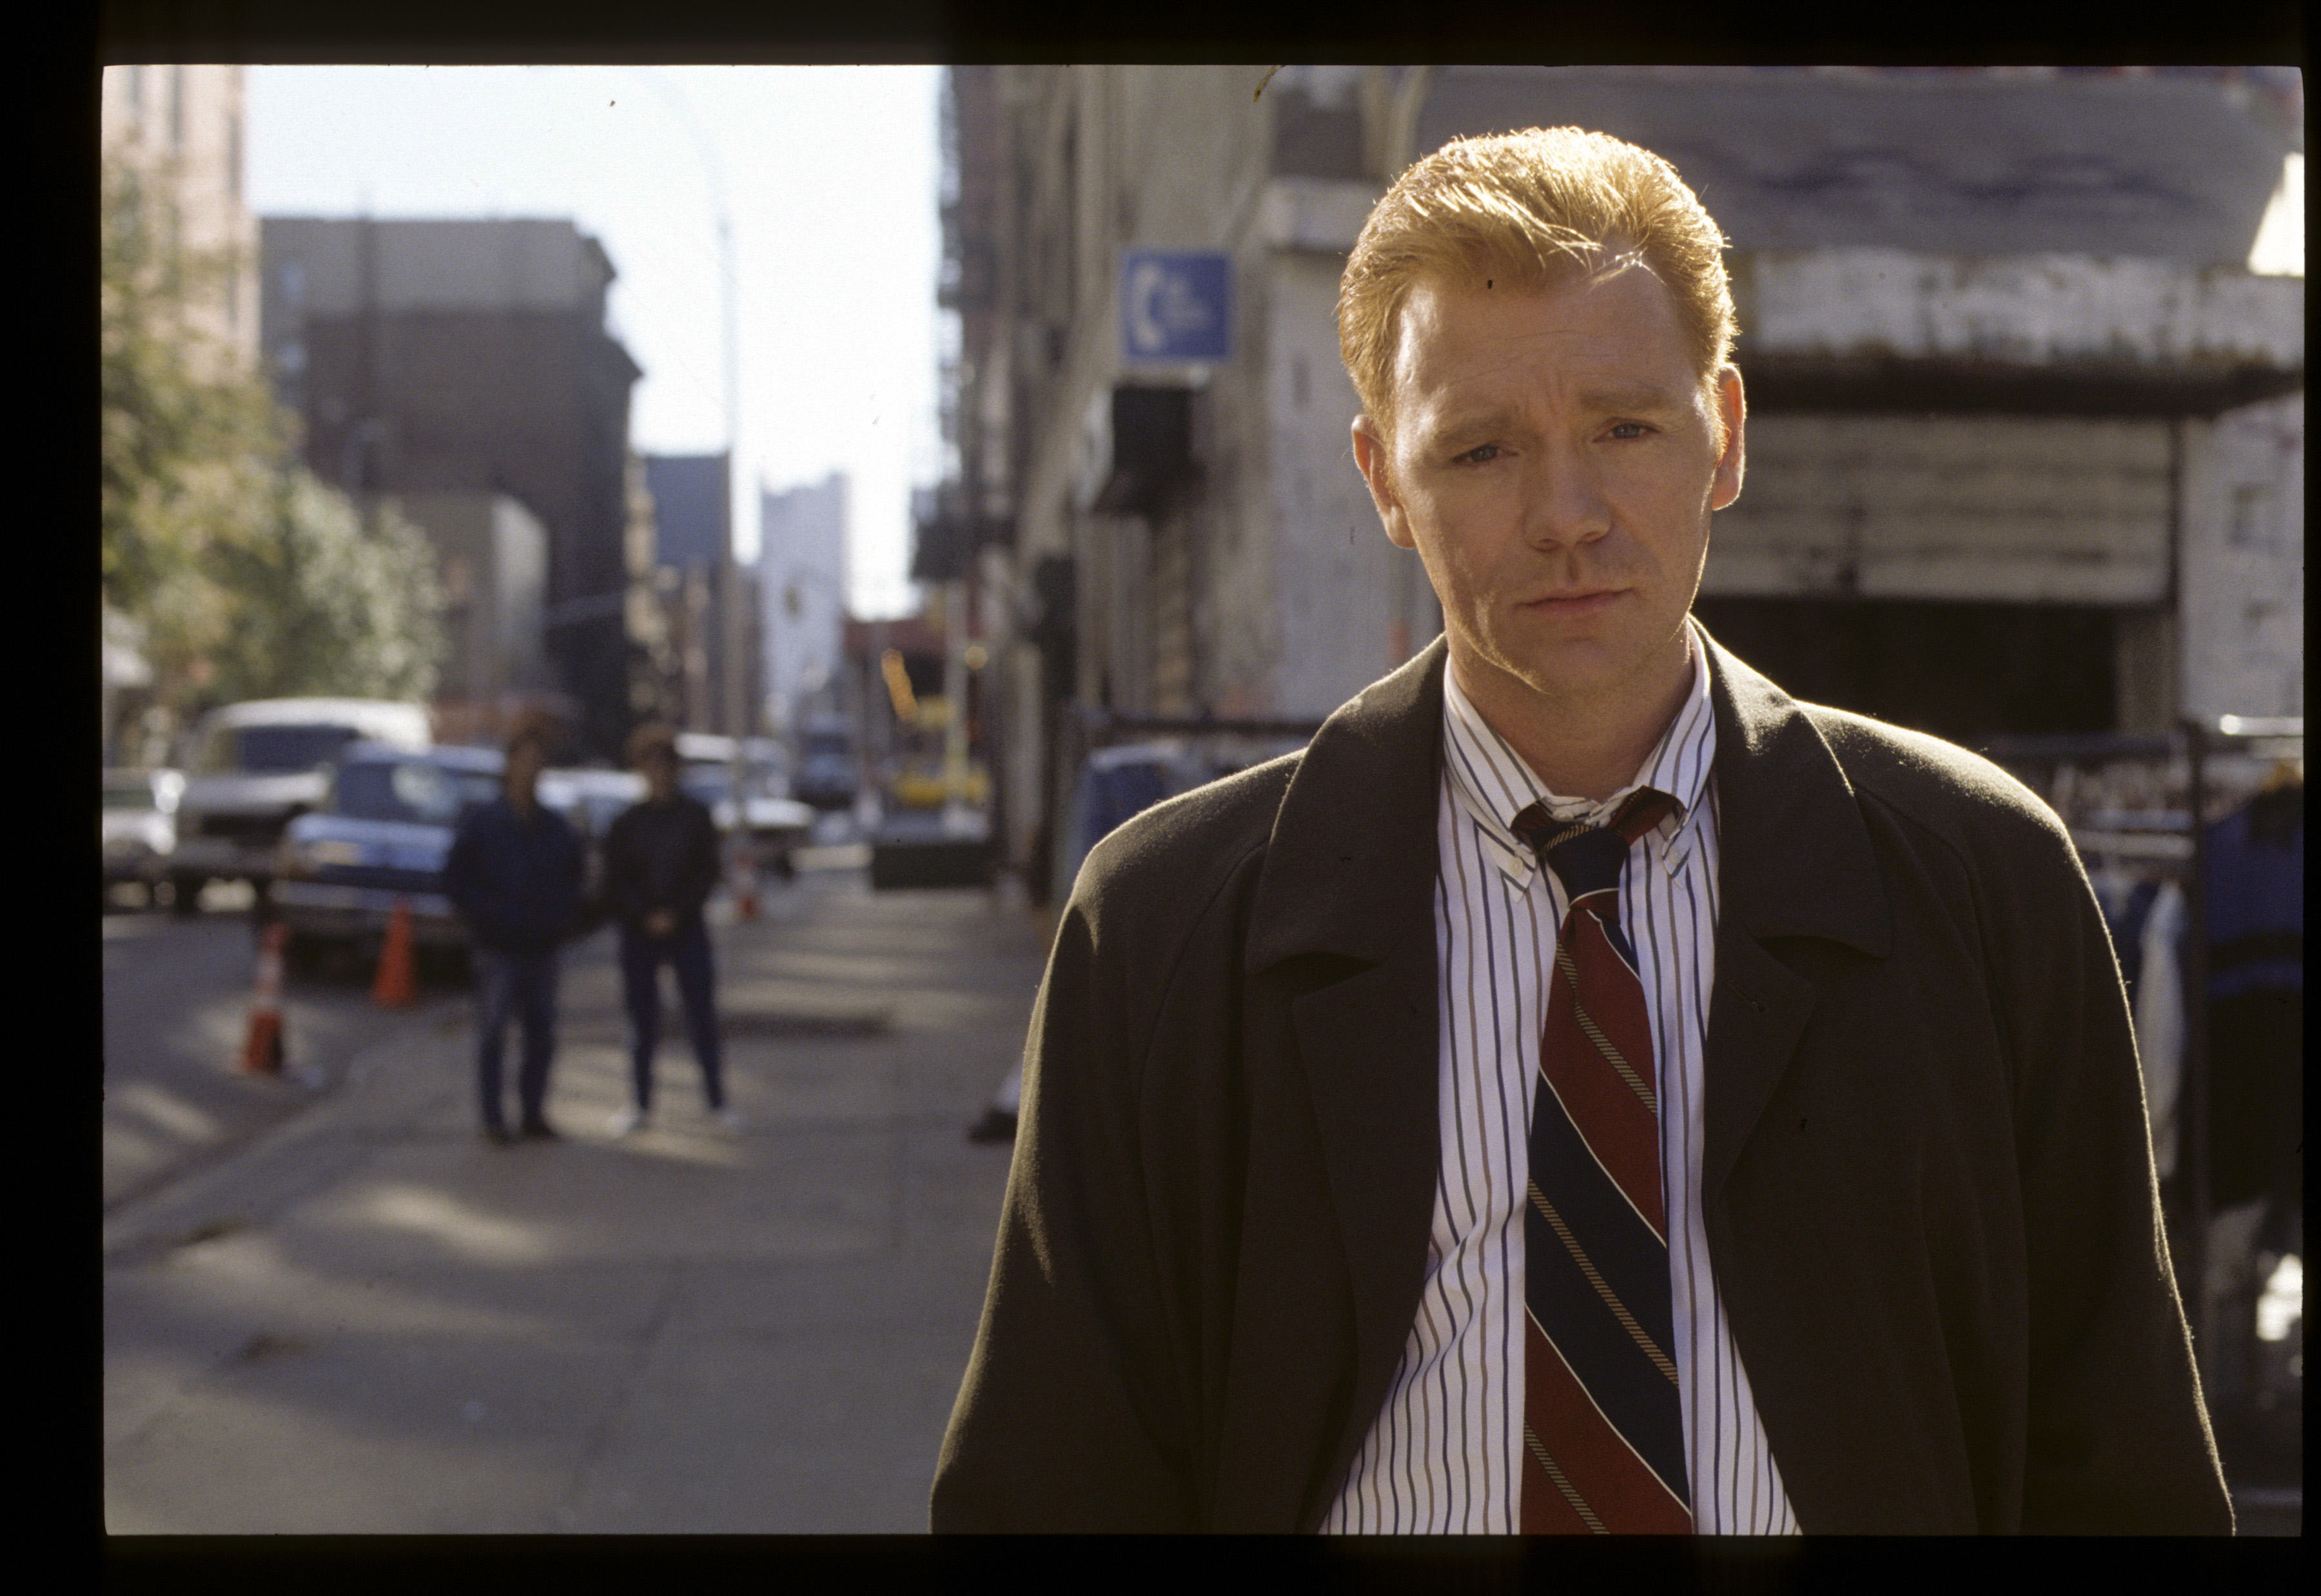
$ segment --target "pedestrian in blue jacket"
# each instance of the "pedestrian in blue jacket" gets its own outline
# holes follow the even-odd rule
[[[526,724],[508,740],[503,796],[470,812],[460,824],[443,871],[445,892],[472,934],[478,1006],[478,1079],[484,1136],[496,1146],[516,1138],[557,1140],[543,1111],[553,1052],[558,947],[575,928],[581,902],[584,866],[580,839],[563,818],[539,803],[535,786],[550,749],[546,728]],[[512,1138],[503,1111],[502,1061],[506,1029],[512,1017],[521,1022],[523,1044],[517,1083],[521,1118]]]

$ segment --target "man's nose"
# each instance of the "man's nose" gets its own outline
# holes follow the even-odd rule
[[[1600,540],[1612,529],[1612,510],[1596,464],[1584,449],[1561,445],[1535,451],[1525,485],[1525,540],[1540,548],[1575,546]]]

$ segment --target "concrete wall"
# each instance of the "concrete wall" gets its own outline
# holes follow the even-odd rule
[[[523,503],[504,494],[435,493],[407,495],[392,501],[404,515],[423,530],[438,554],[438,573],[445,596],[445,629],[449,648],[439,696],[487,705],[508,694],[537,691],[549,685],[542,636],[548,543],[546,528]]]
[[[1834,249],[1735,256],[1732,263],[1735,302],[1749,349],[1760,353],[1844,357],[1870,354],[1912,358],[1962,357],[2023,362],[2094,360],[2146,363],[2244,360],[2289,369],[2303,364],[2303,278],[2256,276],[2238,268],[2196,268],[2162,260],[2048,254],[1989,258],[1907,253],[1891,249]]]
[[[1275,624],[1268,710],[1282,715],[1320,719],[1432,639],[1440,624],[1431,590],[1415,556],[1389,543],[1352,455],[1350,427],[1361,405],[1339,357],[1334,313],[1342,258],[1319,251],[1282,250],[1270,272],[1273,340],[1269,352],[1267,426],[1270,464],[1268,518],[1272,541],[1271,572],[1264,585]]]
[[[2241,408],[2209,422],[2187,422],[2180,608],[2182,708],[2192,716],[2303,714],[2304,636],[2303,479],[2304,402],[2301,394]]]
[[[1743,495],[1716,518],[1703,592],[1714,596],[1845,596],[2118,604],[2162,603],[2170,585],[2171,423],[2163,420],[1967,415],[1880,416],[1771,413],[1749,418]]]

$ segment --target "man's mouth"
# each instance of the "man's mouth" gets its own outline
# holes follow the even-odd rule
[[[1625,590],[1606,587],[1579,587],[1545,594],[1527,602],[1524,607],[1535,612],[1560,619],[1586,617],[1607,608],[1621,596]]]

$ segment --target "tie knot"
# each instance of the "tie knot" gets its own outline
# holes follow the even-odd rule
[[[1616,887],[1628,848],[1675,808],[1672,796],[1646,787],[1633,793],[1607,824],[1600,826],[1556,821],[1536,802],[1516,815],[1511,826],[1554,871],[1572,900]]]

